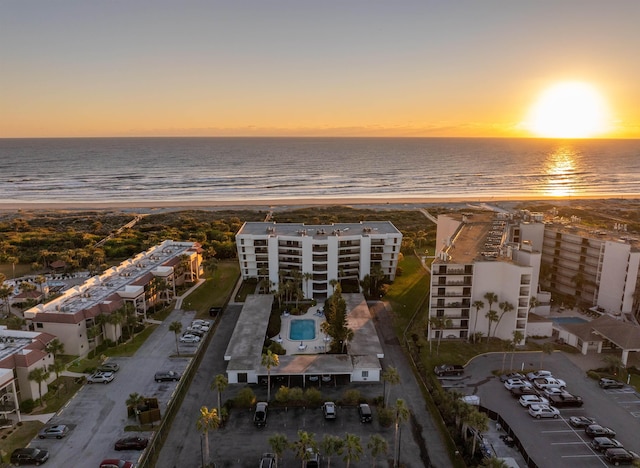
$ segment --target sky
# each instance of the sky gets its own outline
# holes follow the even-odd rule
[[[533,136],[526,125],[530,110],[543,91],[558,82],[575,81],[592,84],[608,105],[606,137],[640,138],[640,0],[561,0],[512,1],[508,0],[224,0],[0,0],[0,137],[183,136],[354,136],[507,137]]]

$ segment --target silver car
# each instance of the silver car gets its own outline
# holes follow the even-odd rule
[[[52,438],[60,439],[64,437],[68,434],[69,430],[68,426],[64,425],[56,425],[52,426],[48,426],[43,428],[39,431],[38,435],[39,439]]]

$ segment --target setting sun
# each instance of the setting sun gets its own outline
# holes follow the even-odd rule
[[[601,135],[609,130],[608,126],[609,116],[606,102],[599,92],[591,85],[579,82],[563,82],[555,85],[542,93],[530,111],[527,123],[527,129],[538,136],[550,138],[587,138]]]

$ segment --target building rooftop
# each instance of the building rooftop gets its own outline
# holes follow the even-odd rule
[[[556,231],[571,234],[585,238],[589,238],[604,241],[608,241],[621,242],[629,244],[635,249],[640,249],[640,235],[634,232],[627,232],[627,224],[619,223],[612,223],[612,229],[595,228],[591,226],[582,225],[580,217],[571,219],[554,217],[550,217],[545,220],[545,226]]]
[[[443,249],[448,255],[447,263],[468,264],[477,259],[491,259],[504,258],[499,256],[500,247],[505,237],[505,231],[506,221],[497,218],[495,213],[484,212],[465,215],[459,214],[461,224],[451,240],[451,245]],[[441,263],[446,261],[437,257],[433,263]]]
[[[194,249],[196,244],[192,242],[176,242],[167,240],[125,261],[118,265],[107,270],[99,276],[92,277],[82,284],[65,291],[63,295],[45,304],[40,304],[26,311],[25,318],[32,318],[39,312],[75,314],[79,311],[91,308],[105,301],[111,296],[119,291],[126,292],[130,290],[132,284],[156,270],[162,277],[164,272],[164,264]]]
[[[239,231],[237,235],[258,235],[281,236],[311,236],[317,239],[327,238],[329,236],[353,236],[358,235],[362,236],[375,235],[400,234],[400,232],[390,221],[364,221],[357,223],[336,223],[321,225],[309,225],[302,223],[285,223],[279,224],[275,222],[246,222]]]
[[[29,362],[28,355],[33,352],[38,352],[37,358],[40,358],[45,347],[54,337],[47,333],[36,332],[20,330],[9,330],[4,326],[0,326],[0,367],[6,367],[1,364],[8,362],[7,359],[13,355],[17,355],[24,356]],[[9,367],[13,368],[14,360]]]

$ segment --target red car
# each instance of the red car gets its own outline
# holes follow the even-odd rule
[[[115,459],[106,459],[101,462],[101,463],[99,468],[133,468],[134,466],[133,462],[123,460]]]

